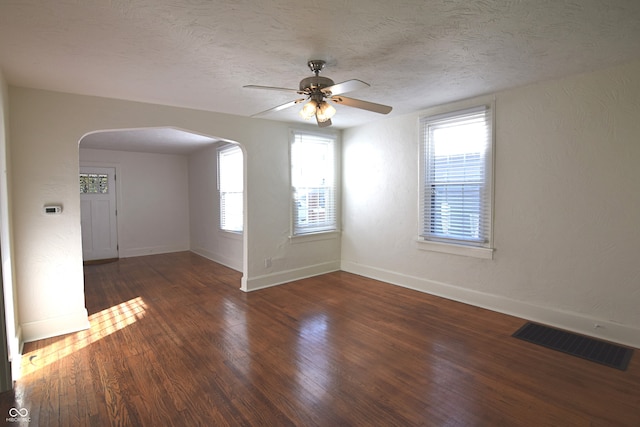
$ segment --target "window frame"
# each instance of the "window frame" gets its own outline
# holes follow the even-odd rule
[[[244,154],[241,147],[236,144],[224,144],[216,148],[217,173],[218,209],[219,218],[218,219],[218,228],[221,232],[234,234],[238,235],[244,233]],[[227,192],[230,193],[239,193],[242,200],[242,212],[240,216],[240,229],[225,228],[223,223],[227,213],[223,211],[224,207],[223,198],[223,185],[221,171],[221,163],[222,159],[225,154],[234,154],[239,153],[243,162],[242,169],[242,191]]]
[[[432,110],[420,116],[418,122],[419,134],[419,177],[420,181],[418,235],[415,240],[418,248],[429,251],[489,259],[493,259],[494,199],[495,129],[495,98],[485,97]],[[426,127],[431,123],[446,120],[453,120],[457,117],[462,117],[482,110],[486,111],[487,115],[489,135],[484,155],[484,189],[487,201],[481,208],[487,212],[483,214],[487,221],[485,242],[474,242],[470,240],[431,235],[424,229],[429,221],[427,217],[431,211],[431,198],[427,196],[427,182],[429,170],[428,154],[429,146],[429,133]]]
[[[290,205],[290,239],[309,241],[320,239],[329,238],[333,235],[340,232],[340,171],[339,167],[340,163],[339,154],[340,156],[338,135],[333,132],[317,132],[306,130],[290,129],[289,154]],[[293,146],[296,142],[298,138],[304,138],[305,136],[313,139],[324,140],[330,144],[332,152],[333,184],[333,220],[327,225],[312,227],[301,227],[296,224],[297,213],[296,196],[296,188],[294,185],[294,151]]]

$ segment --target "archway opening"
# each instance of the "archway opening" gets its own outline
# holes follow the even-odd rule
[[[79,141],[79,161],[82,172],[87,173],[93,168],[111,168],[115,175],[113,191],[115,193],[117,258],[184,251],[188,250],[243,273],[240,289],[247,277],[246,246],[246,199],[246,178],[243,184],[243,230],[230,235],[221,229],[218,160],[219,147],[236,146],[241,148],[242,176],[246,177],[246,152],[241,143],[172,127],[147,128],[98,130],[84,135]],[[94,237],[86,235],[88,214],[83,213],[83,250]]]

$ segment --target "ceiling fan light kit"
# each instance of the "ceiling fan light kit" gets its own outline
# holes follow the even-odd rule
[[[316,113],[318,106],[317,102],[315,100],[311,100],[303,106],[299,113],[302,118],[306,120],[308,120],[313,117]]]
[[[325,122],[333,117],[336,113],[336,109],[331,105],[325,101],[318,102],[312,99],[307,103],[306,103],[300,111],[300,115],[303,119],[308,120],[315,116],[318,122]]]
[[[391,111],[392,107],[337,95],[359,89],[369,87],[368,83],[355,79],[336,84],[329,78],[318,75],[325,66],[325,60],[311,60],[306,64],[315,75],[301,80],[299,84],[299,89],[292,89],[267,86],[247,85],[243,87],[248,88],[272,90],[291,92],[306,96],[306,98],[294,100],[253,115],[255,117],[285,109],[302,102],[307,101],[300,111],[300,116],[306,120],[315,117],[319,127],[330,126],[332,117],[336,114],[336,110],[327,100],[348,106],[387,115]]]
[[[326,101],[322,101],[318,107],[316,113],[316,117],[319,122],[325,122],[331,119],[336,113],[336,109]]]

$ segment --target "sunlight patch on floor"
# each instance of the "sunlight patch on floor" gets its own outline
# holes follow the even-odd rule
[[[56,341],[46,346],[22,355],[22,376],[28,375],[40,369],[76,352],[101,339],[127,327],[144,317],[147,307],[141,296],[132,299],[111,307],[89,316],[90,329],[52,339]]]

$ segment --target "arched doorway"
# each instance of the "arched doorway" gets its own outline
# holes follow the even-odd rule
[[[222,238],[220,234],[217,159],[218,147],[231,144],[241,147],[243,160],[242,167],[246,164],[244,148],[236,142],[171,127],[156,128],[114,129],[91,132],[82,137],[79,144],[79,161],[81,167],[113,168],[116,177],[114,190],[116,194],[118,257],[124,258],[134,256],[189,250],[239,271],[246,277],[245,247],[246,233],[241,233],[237,239]],[[246,208],[243,219],[246,224]],[[83,224],[83,247],[85,241]],[[243,199],[246,205],[246,195]]]

